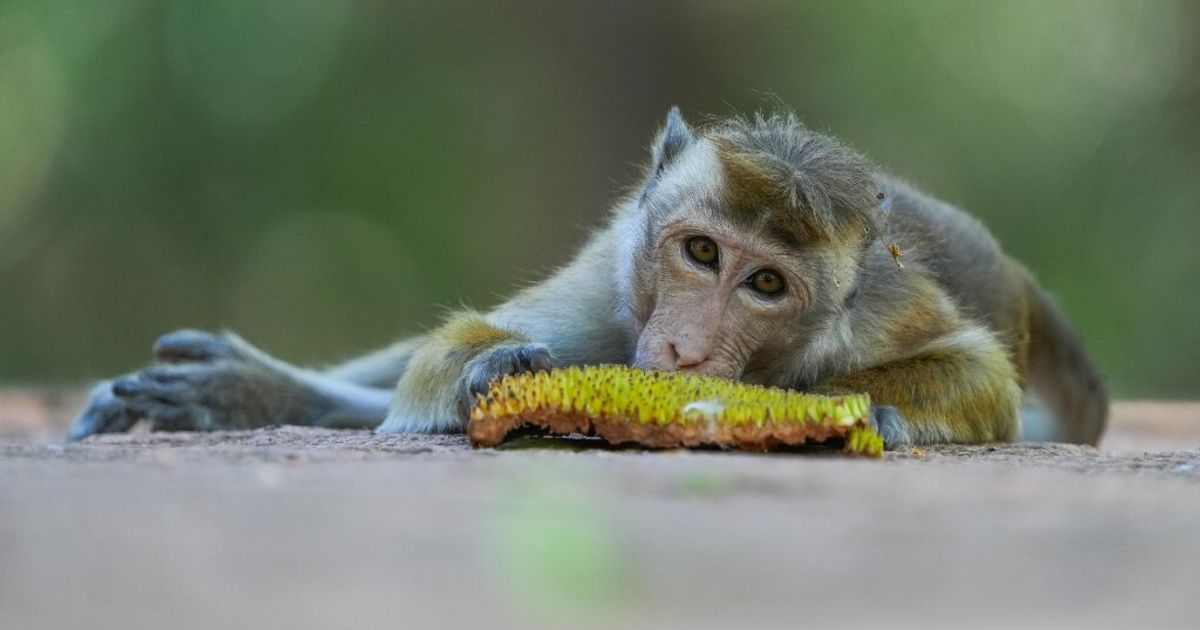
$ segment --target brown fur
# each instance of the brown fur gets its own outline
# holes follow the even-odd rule
[[[729,208],[736,213],[770,217],[772,226],[800,241],[827,240],[878,232],[881,223],[877,208],[877,188],[869,164],[859,155],[831,138],[806,131],[796,117],[790,114],[756,115],[753,119],[734,117],[703,129],[701,134],[716,144],[725,173]]]
[[[454,315],[439,329],[433,333],[433,337],[451,346],[460,347],[481,351],[486,348],[520,339],[522,337],[514,332],[500,329],[486,322],[478,313],[470,312],[463,312]]]

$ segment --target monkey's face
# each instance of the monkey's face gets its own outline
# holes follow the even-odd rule
[[[745,375],[749,366],[770,363],[774,355],[796,344],[794,323],[803,316],[813,296],[799,254],[762,237],[719,221],[701,220],[693,213],[663,226],[651,246],[651,268],[644,288],[653,296],[636,346],[635,365],[644,368],[687,371],[737,380]]]
[[[773,118],[752,125],[744,121],[694,134],[674,108],[656,139],[640,197],[631,199],[615,225],[615,277],[619,295],[618,314],[637,338],[634,365],[646,368],[684,371],[772,385],[790,379],[806,348],[817,341],[850,295],[867,236],[877,231],[877,187],[868,164],[860,157],[829,139],[806,131],[793,117]]]

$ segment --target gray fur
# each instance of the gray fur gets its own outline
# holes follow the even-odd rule
[[[370,387],[387,388],[394,386],[404,372],[414,352],[428,340],[425,335],[403,339],[383,348],[325,370],[324,375],[331,379]]]
[[[694,136],[686,123],[677,107],[672,107],[669,111],[667,121],[657,140],[654,144],[653,159],[656,172],[662,169],[694,141]]]

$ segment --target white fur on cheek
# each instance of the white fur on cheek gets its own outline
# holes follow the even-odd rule
[[[645,323],[638,320],[635,282],[636,276],[636,266],[642,257],[646,247],[644,226],[646,219],[645,210],[631,201],[620,213],[613,225],[616,240],[614,253],[613,278],[617,296],[617,311],[614,315],[618,322],[636,335]]]
[[[800,355],[800,360],[796,368],[801,379],[807,382],[814,382],[830,371],[848,371],[860,360],[854,353],[854,341],[851,326],[851,318],[843,313],[835,316],[825,330],[811,341]]]

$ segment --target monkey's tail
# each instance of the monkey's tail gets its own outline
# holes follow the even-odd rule
[[[1107,423],[1109,404],[1107,389],[1100,373],[1084,347],[1082,340],[1054,301],[1026,271],[1026,293],[1028,297],[1029,340],[1027,350],[1027,390],[1026,411],[1023,415],[1023,439],[1033,441],[1059,441],[1097,445]]]

